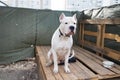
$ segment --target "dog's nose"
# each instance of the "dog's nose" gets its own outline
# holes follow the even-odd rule
[[[74,30],[74,26],[71,26],[69,27],[72,32]]]

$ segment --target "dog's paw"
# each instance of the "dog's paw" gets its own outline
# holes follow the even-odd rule
[[[50,60],[46,63],[46,67],[47,67],[53,64],[54,63]]]
[[[46,67],[50,66],[50,64],[48,63],[46,63]]]
[[[67,67],[64,68],[66,73],[70,73],[70,69]]]
[[[53,64],[51,63],[46,63],[46,67],[48,67],[49,66]]]
[[[58,68],[54,68],[53,71],[54,73],[58,73]]]

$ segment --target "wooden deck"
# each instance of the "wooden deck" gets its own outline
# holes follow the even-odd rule
[[[40,80],[94,80],[105,79],[109,78],[120,77],[120,66],[116,64],[111,68],[110,69],[103,67],[102,63],[105,59],[94,54],[88,51],[77,46],[73,47],[73,48],[75,51],[75,55],[78,59],[77,62],[73,63],[70,63],[70,67],[71,73],[67,74],[64,72],[64,68],[63,65],[59,65],[59,73],[55,74],[54,74],[52,70],[53,70],[53,65],[49,67],[47,67],[45,66],[46,62],[46,57],[47,53],[50,48],[50,46],[37,46],[36,49],[36,57],[38,65],[39,70],[39,74],[40,78],[43,78]]]

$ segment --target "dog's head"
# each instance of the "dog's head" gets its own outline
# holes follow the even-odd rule
[[[60,27],[61,32],[65,35],[69,35],[68,36],[75,34],[76,30],[76,26],[77,22],[76,14],[75,14],[71,17],[66,16],[68,17],[66,17],[64,13],[62,13],[59,18],[60,22],[61,23],[59,27]]]

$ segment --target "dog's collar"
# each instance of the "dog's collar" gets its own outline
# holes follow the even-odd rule
[[[59,37],[63,36],[66,37],[70,37],[70,35],[65,35],[67,34],[63,35],[63,34],[59,28],[60,35],[59,36]]]

